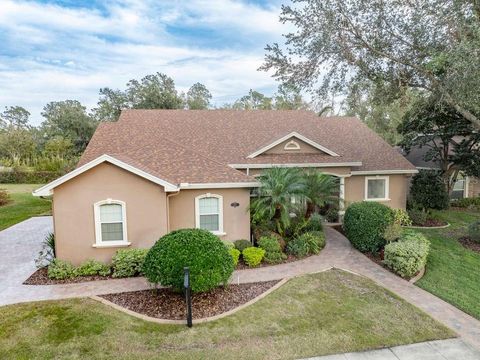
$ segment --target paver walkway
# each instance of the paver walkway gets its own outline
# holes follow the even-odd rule
[[[480,351],[473,349],[457,338],[445,340],[433,341],[393,347],[384,349],[361,352],[349,353],[315,357],[304,360],[395,360],[473,360],[480,359]]]
[[[319,255],[310,257],[300,261],[268,267],[235,271],[231,282],[243,283],[273,280],[326,270],[332,267],[354,272],[367,277],[425,311],[431,316],[456,331],[467,342],[480,349],[480,322],[451,305],[431,294],[396,276],[373,262],[353,248],[345,237],[331,228],[326,228],[327,245]],[[0,268],[0,305],[39,300],[56,299],[106,294],[113,292],[142,290],[150,287],[144,278],[119,279],[63,285],[35,286],[22,285],[22,283],[35,269],[33,261],[40,248],[40,244],[45,236],[52,228],[52,221],[50,217],[31,218],[0,233],[0,242],[2,246]]]

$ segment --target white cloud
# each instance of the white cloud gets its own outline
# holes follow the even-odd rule
[[[280,39],[281,33],[286,31],[278,21],[279,6],[263,7],[238,1],[226,0],[171,2],[120,0],[108,2],[104,10],[71,8],[31,1],[2,0],[0,11],[0,43],[5,44],[0,51],[0,106],[21,105],[31,111],[33,121],[38,124],[41,120],[40,111],[47,102],[69,99],[77,99],[90,108],[95,106],[98,99],[98,91],[101,87],[124,88],[127,81],[157,72],[163,72],[175,79],[178,89],[185,91],[195,82],[202,82],[210,89],[217,105],[234,100],[253,88],[271,92],[278,84],[266,73],[257,71],[263,60],[265,44]]]

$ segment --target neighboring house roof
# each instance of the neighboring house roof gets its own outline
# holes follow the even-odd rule
[[[435,161],[425,161],[424,158],[426,154],[431,148],[425,146],[423,147],[413,147],[408,154],[402,149],[398,147],[398,151],[410,162],[418,169],[433,169],[438,170],[442,168],[439,163]]]
[[[79,168],[105,155],[131,165],[157,178],[181,188],[208,187],[209,183],[219,187],[249,186],[256,183],[254,178],[237,169],[279,166],[305,166],[324,167],[347,166],[353,171],[366,173],[387,171],[392,173],[415,172],[415,167],[357,118],[347,117],[319,117],[311,111],[233,110],[124,110],[117,122],[100,124],[78,164]],[[310,145],[310,153],[276,153],[271,151],[276,145],[294,140]]]

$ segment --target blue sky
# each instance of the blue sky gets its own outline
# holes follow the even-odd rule
[[[38,124],[42,120],[40,113],[47,102],[76,98],[89,108],[94,107],[98,99],[98,91],[101,87],[124,88],[128,80],[157,72],[165,73],[174,79],[179,90],[186,91],[194,82],[203,82],[214,95],[213,103],[217,105],[232,101],[248,92],[252,88],[270,94],[274,92],[278,84],[266,73],[257,71],[263,60],[265,44],[281,40],[281,35],[289,30],[278,21],[281,1],[225,0],[198,0],[178,1],[156,0],[108,0],[104,1],[70,0],[0,0],[0,106],[21,105],[32,113],[32,122]]]

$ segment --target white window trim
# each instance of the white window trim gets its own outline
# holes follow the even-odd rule
[[[107,199],[95,203],[94,206],[95,230],[96,243],[92,246],[97,248],[108,247],[123,247],[128,246],[132,243],[128,242],[127,231],[126,203],[119,200]],[[119,241],[103,241],[102,238],[101,225],[100,210],[100,206],[106,204],[118,204],[122,206],[122,220],[123,240]]]
[[[216,198],[219,200],[219,230],[210,232],[218,236],[223,236],[227,234],[225,232],[224,234],[223,213],[223,196],[216,194],[208,193],[197,196],[195,199],[195,226],[196,228],[200,228],[200,216],[199,205],[200,199],[207,198],[211,197]]]
[[[288,151],[295,150],[300,150],[300,146],[297,141],[291,140],[285,144],[284,149],[284,150]]]
[[[364,200],[367,201],[390,201],[389,194],[389,176],[372,176],[368,177],[365,177],[365,187]],[[385,197],[383,198],[368,198],[368,184],[369,180],[385,180]]]

